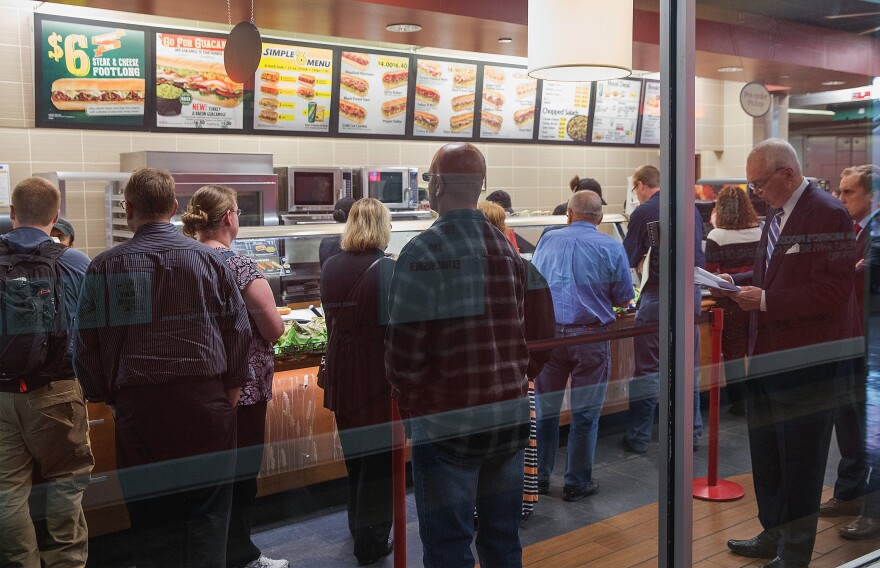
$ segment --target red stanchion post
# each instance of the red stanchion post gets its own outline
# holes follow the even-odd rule
[[[392,429],[393,495],[393,516],[394,556],[393,564],[395,568],[406,568],[406,501],[405,436],[403,424],[396,401],[392,400]]]
[[[724,325],[724,310],[720,308],[713,308],[712,313],[712,335],[709,434],[708,477],[693,479],[693,496],[698,499],[712,501],[731,501],[739,499],[744,496],[744,489],[739,485],[725,479],[718,479],[718,449],[720,398],[720,375],[722,334]]]

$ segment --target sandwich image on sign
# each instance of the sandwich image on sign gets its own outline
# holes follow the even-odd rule
[[[433,114],[420,111],[415,111],[414,116],[414,124],[418,127],[430,132],[434,132],[439,124],[438,118]]]
[[[235,107],[242,103],[243,93],[243,84],[232,81],[226,74],[223,63],[212,63],[201,61],[195,61],[178,57],[159,56],[156,60],[157,64],[157,85],[171,83],[178,87],[186,89],[194,99],[218,106],[229,108]],[[266,90],[269,84],[262,84],[261,91],[267,94],[278,95],[278,90],[276,86],[273,93]]]
[[[500,115],[484,111],[481,111],[481,124],[485,127],[494,132],[499,132],[502,126],[503,121],[503,117]]]
[[[261,81],[266,82],[273,83],[277,83],[280,79],[280,74],[275,71],[265,70],[261,72]]]
[[[280,90],[277,84],[269,83],[263,83],[260,88],[261,93],[273,96],[279,96]]]
[[[427,104],[433,105],[435,106],[439,104],[441,97],[440,92],[436,89],[422,85],[417,84],[415,88],[415,95],[416,99]]]
[[[143,105],[145,94],[145,79],[82,79],[66,78],[53,81],[51,88],[51,102],[59,110],[84,111],[88,106],[123,105]]]
[[[278,114],[274,110],[266,109],[262,109],[259,114],[258,117],[260,121],[270,124],[276,124],[278,119]]]
[[[442,68],[440,64],[434,62],[421,60],[418,64],[418,69],[419,73],[430,78],[436,79],[442,77]]]
[[[340,73],[340,83],[342,88],[360,97],[364,97],[368,94],[369,88],[369,83],[362,78],[346,73]]]
[[[475,94],[471,93],[471,94],[462,95],[454,97],[451,102],[453,111],[457,112],[463,110],[474,109],[475,103]]]
[[[464,87],[473,86],[476,81],[476,71],[473,69],[462,69],[453,74],[453,82],[455,87]]]
[[[363,124],[366,119],[367,114],[366,109],[359,105],[349,101],[344,100],[340,100],[339,105],[339,109],[341,116],[352,122],[359,124]]]
[[[482,97],[485,105],[492,109],[496,110],[500,110],[503,106],[505,102],[505,98],[503,94],[499,92],[492,90],[484,90]]]
[[[343,63],[362,71],[364,71],[369,67],[370,61],[370,55],[365,53],[343,51],[341,55],[341,59]]]
[[[268,109],[273,110],[277,109],[279,105],[279,100],[273,97],[267,96],[260,98],[259,103],[258,102],[260,108]]]
[[[516,92],[518,98],[530,98],[536,94],[537,86],[537,81],[531,81],[526,83],[521,83],[516,86]]]
[[[459,132],[473,128],[474,116],[474,112],[462,113],[464,114],[455,115],[450,118],[450,129],[454,132]]]
[[[384,102],[381,107],[383,116],[386,118],[393,118],[405,112],[407,105],[407,101],[406,97],[402,97]]]
[[[311,74],[303,73],[298,76],[297,81],[299,84],[309,87],[314,87],[316,80],[315,76]]]
[[[504,69],[496,67],[487,66],[485,69],[485,77],[487,81],[493,83],[497,85],[501,85],[505,82],[506,76]]]
[[[297,96],[309,100],[313,99],[315,96],[315,91],[313,88],[305,86],[299,86],[297,89]]]
[[[388,71],[382,74],[382,82],[385,89],[388,90],[398,88],[408,83],[408,70],[404,69],[400,70]]]
[[[535,107],[531,106],[526,108],[520,109],[514,112],[514,122],[517,127],[522,127],[534,122],[534,118],[535,112]]]

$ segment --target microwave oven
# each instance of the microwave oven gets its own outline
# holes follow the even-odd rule
[[[285,213],[297,213],[301,214],[316,213],[332,213],[337,200],[345,196],[352,196],[353,186],[353,173],[351,169],[336,167],[279,167],[274,169],[279,177],[279,190],[280,212]]]
[[[405,167],[362,167],[355,170],[355,197],[362,196],[378,199],[390,210],[413,210],[418,203],[418,169]]]

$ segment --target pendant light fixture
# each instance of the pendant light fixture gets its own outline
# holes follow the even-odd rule
[[[260,31],[254,23],[254,0],[252,0],[250,21],[243,21],[239,23],[230,31],[224,51],[224,63],[227,74],[234,81],[244,83],[253,77],[260,63],[262,50],[262,43]],[[232,26],[230,0],[227,1],[228,24]]]
[[[528,74],[533,78],[556,81],[592,81],[628,77],[632,71],[633,0],[529,0],[528,11]]]

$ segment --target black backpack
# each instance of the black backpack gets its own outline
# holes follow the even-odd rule
[[[0,238],[0,380],[30,379],[34,381],[45,375],[47,370],[60,365],[66,351],[68,339],[63,293],[57,260],[68,247],[49,241],[30,253],[14,253],[4,240]]]

